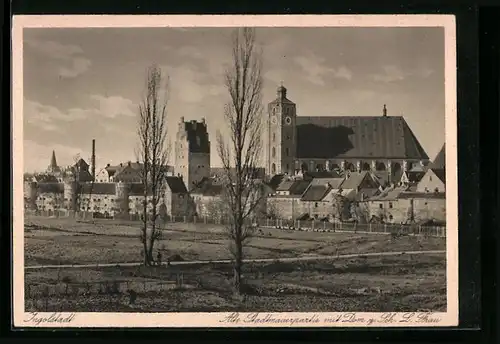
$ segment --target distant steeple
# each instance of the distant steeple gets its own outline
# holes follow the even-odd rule
[[[48,172],[58,172],[59,170],[59,168],[57,164],[55,153],[55,151],[53,150],[51,159],[50,164],[48,167]]]
[[[56,160],[55,151],[53,150],[51,159],[50,166],[52,168],[57,168],[58,165],[57,164]]]
[[[383,116],[386,117],[387,115],[387,111],[386,104],[384,104],[383,109]]]

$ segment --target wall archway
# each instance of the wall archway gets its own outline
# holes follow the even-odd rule
[[[272,147],[272,154],[271,152],[273,159],[276,155],[276,151],[275,147]]]
[[[376,170],[379,171],[386,171],[387,169],[386,165],[384,164],[386,163],[381,162],[377,162],[376,165]]]
[[[330,171],[333,171],[340,170],[340,166],[338,164],[332,163],[330,166]]]
[[[365,162],[365,163],[362,164],[362,170],[365,171],[369,171],[371,169],[370,164],[369,164]]]
[[[308,167],[307,162],[306,164],[305,162],[301,164],[300,167],[300,168],[302,172],[306,172],[308,171]]]
[[[350,163],[346,163],[345,167],[346,171],[348,170],[352,172],[356,171],[356,169],[354,165],[355,164]]]
[[[401,164],[397,163],[394,163],[392,167],[392,169],[391,173],[393,178],[393,182],[397,182],[401,179],[402,175],[402,168]]]

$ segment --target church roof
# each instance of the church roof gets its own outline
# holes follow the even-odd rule
[[[446,160],[445,155],[445,145],[444,143],[441,149],[430,166],[431,168],[444,169],[445,167]]]
[[[428,156],[402,116],[386,116],[356,117],[352,116],[332,117],[299,117],[297,119],[297,158],[318,158],[322,159],[341,158],[347,159],[352,158],[394,158],[427,160]]]

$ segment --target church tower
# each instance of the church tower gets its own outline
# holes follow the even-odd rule
[[[61,172],[60,171],[60,169],[57,164],[56,160],[55,151],[53,151],[52,154],[51,160],[49,165],[47,169],[48,174],[49,173],[53,173],[53,174]]]
[[[268,104],[268,112],[267,129],[268,135],[266,174],[273,176],[280,173],[287,173],[292,176],[294,169],[294,159],[296,152],[296,104],[287,99],[287,90],[282,84],[277,90],[277,98]]]

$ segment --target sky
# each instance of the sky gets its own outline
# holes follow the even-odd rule
[[[143,94],[147,67],[156,63],[169,78],[168,125],[170,138],[174,138],[181,116],[188,120],[206,120],[212,146],[211,165],[221,166],[215,147],[217,129],[224,131],[223,108],[229,96],[224,86],[224,71],[231,59],[231,28],[24,28],[23,46],[24,144],[24,171],[44,171],[47,167],[54,149],[59,166],[71,165],[76,154],[89,161],[92,139],[96,139],[97,170],[110,164],[135,160],[137,108]],[[388,115],[403,116],[432,160],[445,141],[444,28],[332,28],[256,28],[257,42],[263,51],[264,105],[276,98],[276,88],[282,83],[288,89],[287,97],[296,103],[298,116],[376,116],[382,114],[383,104],[387,104]]]

